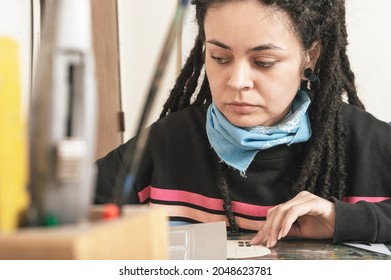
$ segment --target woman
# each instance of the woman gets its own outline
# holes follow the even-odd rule
[[[200,0],[194,1],[199,31],[194,47],[165,105],[159,120],[151,126],[145,154],[130,202],[165,206],[173,222],[208,222],[224,220],[231,231],[253,231],[257,233],[251,242],[273,247],[279,239],[288,236],[322,239],[331,239],[335,242],[360,240],[374,242],[391,241],[391,130],[389,125],[376,119],[366,112],[356,92],[354,77],[346,52],[347,40],[344,0],[309,1],[301,0],[250,0],[244,1]],[[111,201],[115,179],[134,143],[130,140],[98,161],[99,171],[96,203],[105,203]],[[198,81],[202,86],[197,92]],[[205,67],[205,78],[201,77]],[[345,97],[349,104],[343,102]]]

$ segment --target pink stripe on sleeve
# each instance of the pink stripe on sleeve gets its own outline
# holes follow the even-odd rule
[[[360,201],[364,201],[373,203],[380,202],[391,198],[387,197],[355,197],[351,196],[353,197],[344,197],[343,200],[345,202],[352,203],[356,203]]]
[[[241,202],[233,201],[232,204],[232,210],[235,212],[247,215],[259,217],[266,217],[267,215],[267,211],[274,206],[261,206],[243,203]]]
[[[145,188],[139,192],[138,191],[138,195],[140,202],[141,203],[145,202],[150,196],[151,188],[151,186],[149,186]]]
[[[151,198],[153,199],[167,201],[175,201],[188,203],[201,206],[208,209],[221,211],[223,210],[222,203],[221,199],[212,198],[191,192],[178,190],[162,189],[151,187]]]
[[[174,201],[187,203],[203,207],[204,208],[217,211],[223,211],[223,200],[219,198],[212,198],[202,195],[186,191],[163,189],[155,188],[150,186],[139,193],[140,201],[145,201],[149,196],[153,199],[164,201]],[[233,201],[232,204],[232,210],[237,213],[257,217],[265,217],[268,209],[274,206],[262,206]]]

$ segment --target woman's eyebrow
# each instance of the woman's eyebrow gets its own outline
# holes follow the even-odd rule
[[[271,43],[268,44],[266,44],[260,45],[249,50],[253,52],[255,51],[272,50],[282,50],[284,49]]]
[[[250,49],[248,52],[253,52],[267,50],[282,50],[284,49],[271,43],[267,44],[263,44]],[[207,40],[206,43],[209,43],[215,45],[224,49],[231,50],[231,47],[217,40],[213,39],[211,40]]]
[[[224,49],[231,50],[231,49],[232,48],[227,45],[223,43],[213,39],[211,40],[207,40],[206,43],[209,43],[215,45]]]

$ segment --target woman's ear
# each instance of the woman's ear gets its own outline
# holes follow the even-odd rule
[[[314,42],[310,48],[306,51],[305,56],[305,60],[306,62],[303,68],[304,69],[310,68],[310,69],[314,70],[317,62],[320,55],[321,50],[321,46],[320,42],[316,41],[318,42]],[[305,79],[306,79],[303,74],[302,73],[302,78]]]

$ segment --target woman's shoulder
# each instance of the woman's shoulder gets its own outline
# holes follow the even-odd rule
[[[151,153],[159,154],[167,152],[171,153],[174,151],[184,150],[188,151],[189,147],[195,148],[195,146],[200,147],[207,146],[206,127],[206,119],[207,105],[193,106],[171,113],[154,123],[150,128],[148,144]]]
[[[342,108],[342,116],[345,128],[348,133],[354,135],[361,134],[365,134],[369,135],[371,133],[377,135],[383,135],[385,134],[391,137],[391,127],[388,123],[377,118],[372,114],[353,105],[345,103],[343,103]]]
[[[176,112],[171,113],[159,120],[155,122],[152,126],[154,130],[158,129],[158,130],[162,129],[166,130],[175,129],[179,129],[193,127],[205,127],[207,107],[210,105],[206,104],[195,106],[191,106]]]

